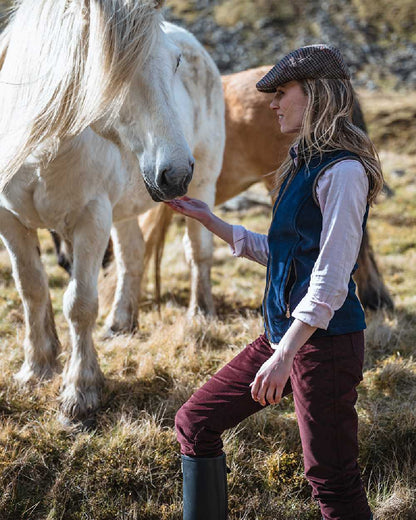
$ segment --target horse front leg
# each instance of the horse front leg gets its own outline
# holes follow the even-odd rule
[[[104,381],[104,377],[99,366],[96,351],[93,344],[92,333],[98,313],[98,293],[97,288],[100,265],[110,236],[112,212],[110,202],[105,198],[92,200],[85,208],[74,229],[73,240],[73,265],[71,279],[67,290],[64,295],[64,313],[68,322],[71,336],[72,350],[70,357],[64,369],[61,396],[61,406],[63,414],[70,419],[83,420],[90,418],[99,406],[101,401],[101,392]]]
[[[140,292],[144,266],[144,257],[145,245],[142,233],[137,220],[137,216],[132,219],[114,223],[111,233],[117,268],[117,286],[111,311],[106,321],[107,336],[116,333],[129,333],[134,331],[138,325],[138,305],[140,298]]]
[[[210,275],[212,263],[213,245],[213,238],[211,233],[194,220],[187,219],[187,230],[183,240],[186,258],[191,270],[191,292],[188,313],[188,318],[192,318],[200,311],[208,315],[215,315],[215,308],[212,296]]]
[[[187,229],[183,240],[186,258],[191,270],[191,293],[188,311],[188,317],[193,317],[199,310],[209,315],[215,315],[215,308],[212,295],[211,284],[211,271],[213,252],[213,238],[212,233],[196,221],[192,219],[187,219]],[[198,184],[190,189],[190,196],[202,200],[208,204],[210,208],[213,208],[215,199],[215,179],[211,184],[205,183]]]
[[[11,258],[14,280],[23,304],[25,323],[25,338],[23,343],[25,356],[22,367],[15,377],[20,383],[26,383],[33,379],[50,379],[59,368],[57,357],[61,349],[60,343],[56,331],[46,275],[40,257],[40,247],[36,231],[26,227],[11,213],[4,208],[0,208],[0,234]]]

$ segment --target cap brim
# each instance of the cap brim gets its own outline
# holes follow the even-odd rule
[[[256,85],[256,89],[261,92],[268,93],[272,93],[276,92],[277,87],[279,84],[277,83],[275,71],[276,67],[275,66],[259,80]]]

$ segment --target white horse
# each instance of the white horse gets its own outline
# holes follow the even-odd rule
[[[155,201],[171,199],[187,192],[196,158],[192,195],[202,197],[212,206],[215,198],[215,182],[220,170],[224,140],[224,111],[220,76],[210,57],[190,34],[169,24],[163,24],[159,8],[164,0],[23,0],[10,21],[0,43],[0,234],[10,254],[15,281],[23,302],[26,329],[24,363],[16,378],[24,383],[34,378],[49,378],[59,368],[57,360],[60,344],[56,333],[46,277],[40,258],[36,228],[54,228],[70,246],[73,264],[71,279],[64,297],[64,313],[69,323],[73,350],[63,373],[61,404],[62,412],[70,418],[85,419],[99,406],[103,379],[92,340],[92,331],[97,315],[97,281],[100,264],[108,242],[113,218],[115,222],[113,237],[121,271],[128,271],[129,287],[135,292],[135,280],[142,276],[136,254],[143,250],[143,239],[134,216],[152,207]],[[212,242],[201,227],[189,226],[189,238],[195,243],[204,242],[207,261],[195,273],[196,283],[203,283],[209,270]],[[114,306],[110,321],[114,327],[125,327],[125,305],[136,305],[137,293],[129,292]],[[123,250],[123,233],[129,232],[128,255]],[[190,258],[195,265],[201,265],[201,259]],[[122,295],[124,288],[121,281],[117,292]]]

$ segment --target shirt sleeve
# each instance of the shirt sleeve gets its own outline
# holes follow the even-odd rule
[[[367,205],[368,181],[363,165],[359,161],[348,159],[339,162],[326,170],[317,182],[317,196],[322,215],[322,230],[320,240],[320,252],[313,269],[309,287],[307,293],[292,313],[294,317],[312,326],[327,329],[328,325],[336,310],[342,306],[348,293],[348,285],[350,276],[357,259],[362,239],[362,224]]]
[[[233,225],[233,244],[231,248],[233,255],[237,257],[244,257],[266,266],[267,265],[269,250],[267,236],[262,234],[256,233],[248,230],[242,226],[238,225]]]

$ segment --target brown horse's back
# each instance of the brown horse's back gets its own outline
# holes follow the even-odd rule
[[[268,173],[274,172],[286,156],[293,136],[283,135],[280,131],[277,119],[269,107],[273,94],[267,94],[257,91],[255,84],[269,69],[269,65],[256,68],[222,77],[226,106],[226,140],[222,172],[217,182],[217,193],[216,204],[219,204],[240,193],[253,184],[263,180],[268,187],[272,187],[272,176],[263,177]]]

